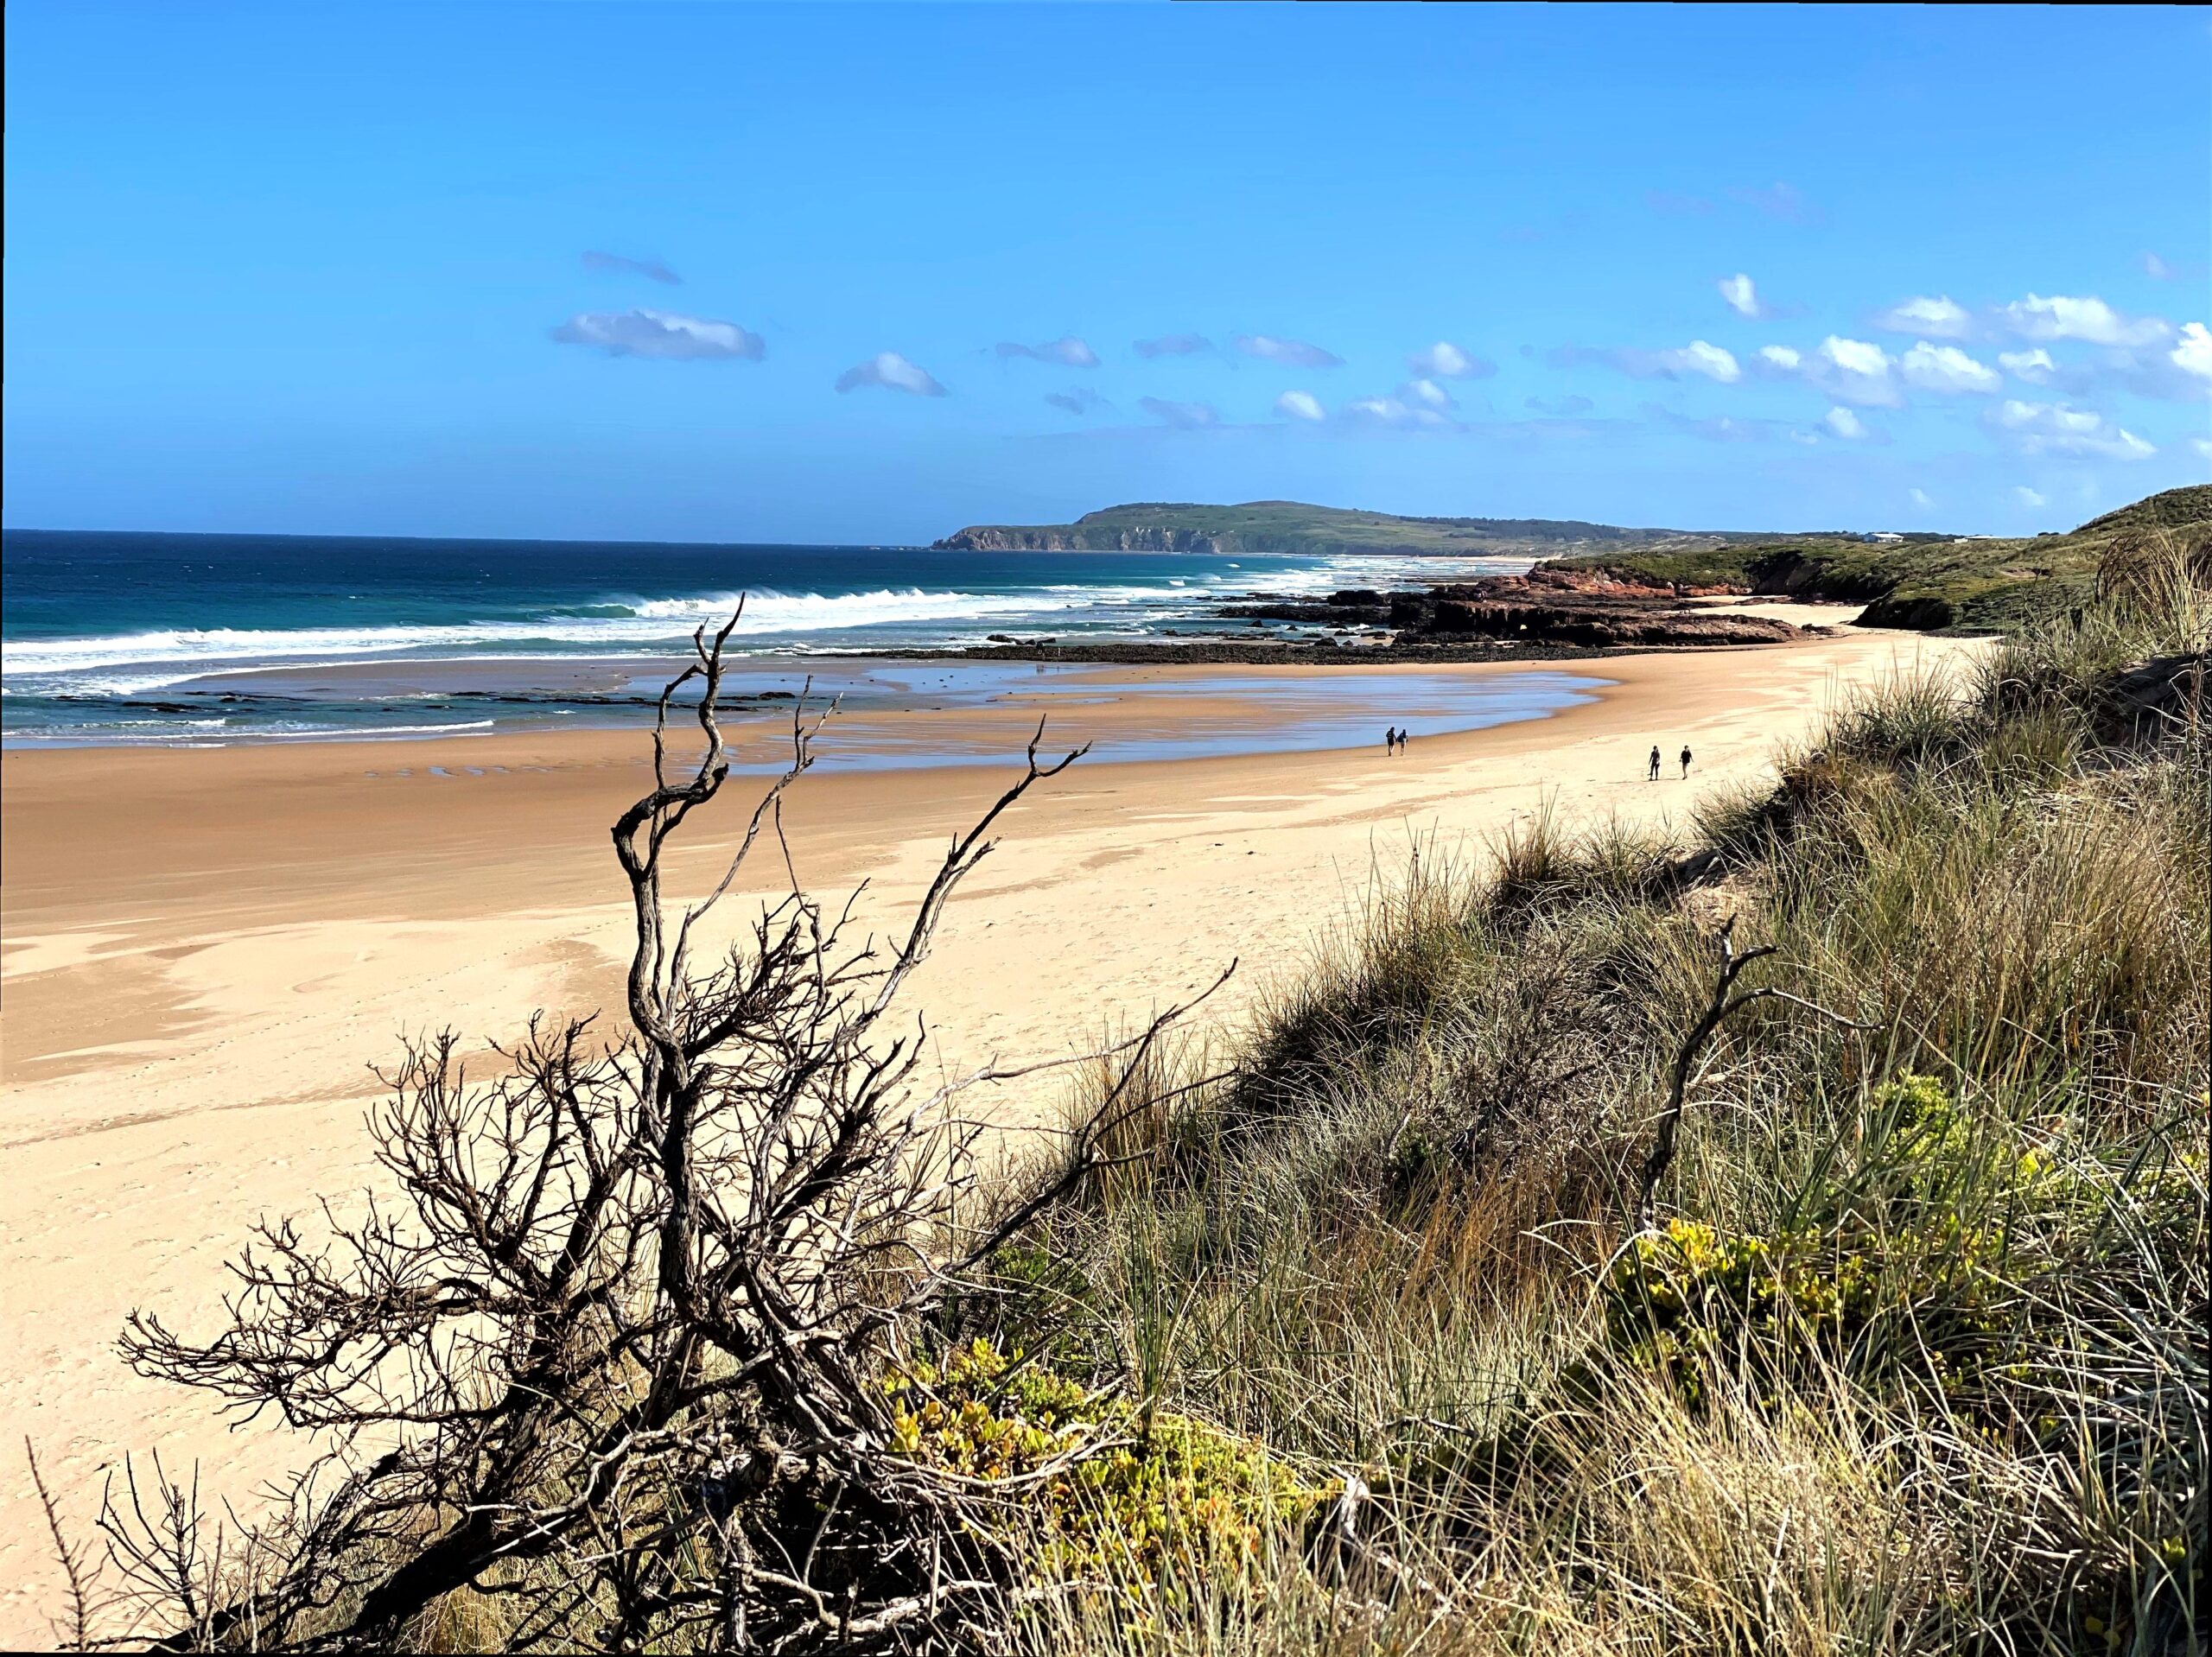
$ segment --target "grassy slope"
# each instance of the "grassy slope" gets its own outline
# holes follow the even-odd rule
[[[2065,533],[2024,539],[1919,539],[1890,546],[1819,537],[1758,540],[1705,549],[1588,554],[1557,561],[1562,567],[1620,569],[1658,579],[1705,584],[1754,584],[1760,575],[1794,559],[1816,568],[1803,594],[1874,603],[1874,624],[2001,631],[2069,610],[2090,597],[2100,562],[2116,543],[2154,528],[2201,537],[2212,531],[2212,486],[2170,490]]]
[[[2206,1156],[2212,752],[2202,721],[2208,594],[2183,578],[2152,581],[2009,641],[1969,691],[1900,682],[1847,709],[1773,790],[1712,801],[1690,848],[1537,827],[1478,879],[1431,857],[1327,960],[1277,995],[1217,1082],[1203,1057],[1160,1067],[1109,1189],[1053,1218],[1009,1272],[1020,1312],[997,1334],[1260,1441],[1286,1463],[1374,1489],[1361,1533],[1397,1565],[1283,1537],[1250,1601],[1194,1619],[1172,1588],[1135,1586],[1155,1617],[1140,1639],[1107,1614],[1049,1629],[1057,1649],[1342,1650],[1348,1602],[1364,1640],[1453,1653],[2205,1650]],[[1626,1248],[1622,1222],[1676,1049],[1710,992],[1718,921],[1732,914],[1738,943],[1776,946],[1747,978],[1852,1015],[1861,1029],[1772,1000],[1734,1014],[1701,1067],[1654,1238]],[[2161,659],[2168,716],[2131,712],[2144,658]]]
[[[1087,514],[1071,524],[975,527],[1014,534],[1058,536],[1071,548],[1111,549],[1125,536],[1166,530],[1212,537],[1225,551],[1258,554],[1548,555],[1557,567],[1616,570],[1701,586],[1751,585],[1783,568],[1802,568],[1791,591],[1871,604],[1871,624],[1999,632],[2069,611],[2090,597],[2100,563],[2116,543],[2154,527],[2212,541],[2212,486],[2166,492],[2066,533],[2022,539],[1914,536],[1901,543],[1875,544],[1847,536],[1752,534],[1634,529],[1567,520],[1408,517],[1276,500],[1222,505],[1157,502],[1121,505]]]

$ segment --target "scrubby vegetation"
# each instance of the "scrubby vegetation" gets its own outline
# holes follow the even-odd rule
[[[1206,1057],[1154,1067],[1161,1106],[1122,1127],[1122,1166],[1053,1211],[1028,1244],[1058,1274],[1000,1316],[1069,1374],[1113,1375],[1358,1493],[1369,1553],[1319,1563],[1311,1537],[1286,1533],[1274,1582],[1199,1626],[1160,1612],[1148,1648],[1616,1652],[2159,1652],[2206,1647],[2208,935],[2207,596],[2171,548],[2107,571],[2100,600],[1999,646],[1966,685],[1902,679],[1843,709],[1770,789],[1710,803],[1700,844],[1686,848],[1541,822],[1484,871],[1423,860],[1315,972],[1279,994],[1220,1079],[1194,1086]],[[1708,1003],[1727,918],[1738,941],[1774,946],[1744,977],[1790,993],[1744,1006],[1701,1055],[1654,1228],[1636,1231],[1633,1198],[1676,1057]],[[1065,1650],[1106,1637],[1096,1616],[1056,1628]]]
[[[1268,500],[1233,505],[1144,504],[1107,508],[1066,524],[971,526],[936,544],[948,548],[1199,550],[1230,555],[1544,556],[1546,568],[1602,573],[1682,587],[1793,595],[1864,604],[1866,624],[1916,630],[2007,631],[2051,619],[2096,601],[2099,574],[2114,556],[2160,536],[2197,557],[2201,576],[2212,575],[2212,486],[2196,486],[2168,491],[2061,534],[2014,539],[1916,533],[1878,543],[1853,533],[1753,533],[1633,529],[1574,521],[1408,517]]]
[[[2201,580],[2212,571],[2212,486],[2197,486],[2167,491],[2061,534],[2016,539],[1914,535],[1893,543],[1870,543],[1858,536],[1751,536],[1707,545],[1597,552],[1551,561],[1554,568],[1611,571],[1652,581],[1864,603],[1866,624],[1923,630],[2006,631],[2060,617],[2096,600],[2100,571],[2154,541],[2196,558]]]
[[[360,1453],[250,1544],[213,1552],[184,1491],[111,1506],[106,1526],[131,1613],[200,1647],[1322,1652],[2021,1653],[2206,1648],[2208,997],[2212,997],[2212,733],[2204,722],[2212,605],[2185,548],[2158,536],[2107,559],[2089,601],[1993,649],[1965,682],[1901,678],[1842,708],[1769,788],[1710,799],[1693,846],[1541,820],[1482,862],[1423,854],[1310,971],[1283,975],[1228,1050],[1158,1023],[1109,1048],[1073,1093],[1067,1141],[1006,1187],[982,1184],[941,1095],[906,1095],[912,1051],[868,1040],[940,902],[985,842],[957,841],[912,935],[879,964],[836,945],[834,914],[796,898],[709,974],[690,975],[659,924],[658,845],[720,783],[718,749],[624,819],[640,924],[632,1043],[587,1056],[581,1030],[531,1036],[509,1078],[467,1090],[442,1049],[413,1058],[383,1132],[416,1212],[343,1231],[336,1250],[273,1231],[228,1328],[198,1343],[143,1320],[131,1337],[141,1368],[344,1430]]]

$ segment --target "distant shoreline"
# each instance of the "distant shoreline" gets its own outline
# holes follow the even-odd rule
[[[1077,665],[1245,665],[1327,669],[1380,665],[1403,666],[1534,663],[1628,656],[1778,648],[1775,644],[1591,646],[1561,644],[1396,645],[1337,644],[1332,639],[1283,644],[1243,643],[1230,640],[1119,644],[1105,642],[1066,645],[1027,643],[976,647],[840,653],[864,659],[997,661]]]

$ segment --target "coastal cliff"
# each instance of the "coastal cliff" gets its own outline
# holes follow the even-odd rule
[[[1234,535],[1222,536],[1163,524],[1091,530],[1075,526],[970,526],[932,543],[935,549],[954,550],[1049,552],[1077,550],[1109,550],[1225,555],[1245,550]]]

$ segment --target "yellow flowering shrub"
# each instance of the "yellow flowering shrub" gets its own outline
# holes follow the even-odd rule
[[[1859,1368],[1903,1355],[1955,1397],[1963,1394],[2001,1324],[1996,1306],[2006,1240],[2001,1228],[1965,1217],[1943,1197],[1947,1179],[1980,1152],[1951,1094],[1936,1078],[1907,1074],[1876,1090],[1872,1102],[1891,1124],[1875,1203],[1845,1202],[1834,1216],[1770,1235],[1727,1231],[1700,1221],[1676,1217],[1657,1233],[1637,1237],[1614,1263],[1600,1288],[1609,1345],[1664,1374],[1687,1401],[1701,1405],[1712,1360],[1749,1349],[1784,1370],[1817,1353],[1832,1362],[1850,1356]],[[2050,1177],[2044,1160],[2030,1150],[2009,1176],[2015,1190]],[[1882,1318],[1910,1321],[1910,1337],[1887,1343],[1869,1338]]]
[[[1306,1485],[1262,1445],[1175,1413],[1144,1413],[1125,1399],[1089,1391],[1067,1378],[978,1339],[938,1365],[918,1363],[885,1380],[893,1401],[893,1444],[916,1461],[969,1477],[1008,1485],[1007,1537],[1031,1540],[1041,1552],[1040,1564],[1067,1575],[1158,1584],[1192,1565],[1198,1578],[1221,1583],[1264,1558],[1271,1534],[1294,1533],[1336,1491]]]

